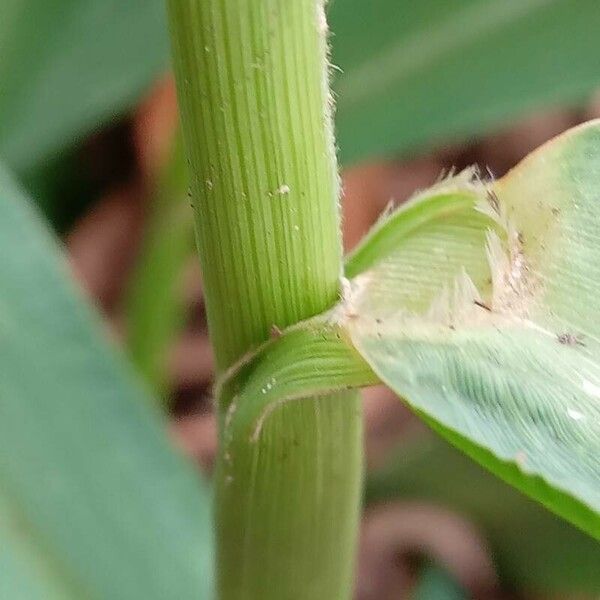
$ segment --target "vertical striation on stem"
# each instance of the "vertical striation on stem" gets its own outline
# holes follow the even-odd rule
[[[174,60],[185,142],[190,166],[198,248],[203,273],[208,322],[218,367],[222,371],[277,330],[328,308],[337,300],[342,261],[339,206],[339,184],[331,123],[327,67],[326,23],[321,0],[169,0]],[[216,529],[219,596],[223,599],[342,599],[350,596],[362,471],[362,426],[359,399],[354,392],[309,399],[278,408],[256,441],[234,440],[227,455],[219,455],[216,479]]]

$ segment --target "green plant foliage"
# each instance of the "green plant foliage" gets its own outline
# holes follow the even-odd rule
[[[526,111],[579,102],[600,84],[600,72],[597,65],[597,33],[600,29],[600,14],[596,0],[408,0],[374,0],[368,3],[349,0],[337,0],[331,3],[330,18],[333,34],[333,63],[341,68],[334,80],[337,102],[337,131],[342,163],[355,162],[371,156],[403,152],[455,138],[476,135]]]
[[[126,302],[127,332],[127,346],[133,362],[158,394],[164,396],[167,390],[167,351],[183,327],[186,310],[183,288],[184,267],[191,258],[194,246],[193,222],[187,195],[187,175],[181,136],[177,134],[169,160],[158,177],[150,208],[149,220],[132,279],[128,286]]]
[[[0,246],[3,256],[0,266],[0,496],[0,597],[19,599],[111,598],[120,599],[209,598],[211,585],[211,542],[207,491],[189,466],[172,450],[165,434],[165,424],[153,409],[147,393],[100,331],[97,317],[84,305],[70,282],[56,244],[4,168],[0,172]]]
[[[333,80],[337,101],[337,131],[342,163],[413,149],[455,137],[473,135],[541,105],[553,106],[580,101],[600,83],[596,57],[596,37],[600,22],[595,0],[425,0],[417,3],[406,0],[375,0],[367,5],[356,0],[335,0],[329,6],[332,36],[333,63],[341,68]],[[4,0],[0,25],[0,153],[14,168],[25,169],[47,159],[52,153],[67,147],[131,104],[168,61],[163,3],[158,0],[95,3],[91,0]]]
[[[384,0],[355,8],[352,0],[338,0],[331,3],[333,63],[341,65],[343,73],[333,75],[337,93],[337,127],[342,160],[352,162],[371,155],[402,151],[445,139],[449,135],[473,134],[541,103],[553,104],[580,99],[600,81],[591,46],[596,43],[593,36],[596,11],[592,2],[570,3],[569,13],[565,19],[566,3],[499,2],[427,0],[421,3]],[[144,252],[151,261],[145,261],[133,286],[129,308],[133,330],[131,345],[137,361],[151,380],[160,381],[161,369],[152,361],[165,353],[167,340],[172,337],[182,317],[182,306],[177,314],[177,298],[167,294],[168,286],[155,285],[154,275],[168,277],[181,269],[172,262],[167,270],[153,259],[167,250],[170,259],[176,258],[163,243],[159,249],[152,246],[160,243],[157,230],[167,231],[164,220],[148,236]],[[560,65],[543,62],[544,70],[540,68],[540,56],[546,53],[544,39],[557,37],[565,52],[557,58],[563,63],[573,62],[575,67],[564,70],[559,89],[553,82]],[[521,60],[506,60],[494,44],[486,44],[489,34],[493,40],[509,38],[512,52],[524,50]],[[372,65],[386,88],[383,94],[362,84],[366,65]],[[171,240],[189,234],[187,225],[182,219],[177,229],[172,229]],[[574,36],[563,36],[563,28],[575,29],[583,18],[586,26]],[[452,87],[452,94],[440,93],[440,85]],[[353,89],[364,95],[355,103]],[[395,61],[396,53],[403,53],[403,60]]]
[[[107,0],[100,2],[93,0],[2,0],[0,26],[0,154],[14,169],[26,170],[65,148],[135,102],[144,89],[168,63],[164,3],[160,0]]]
[[[170,0],[169,11],[177,85],[190,178],[207,319],[218,374],[223,371],[282,328],[327,309],[337,298],[342,261],[339,191],[327,82],[327,51],[322,0],[202,0]],[[259,599],[341,600],[350,597],[362,482],[362,418],[359,395],[351,390],[309,403],[289,405],[268,422],[258,445],[240,435],[219,446],[215,476],[215,525],[218,593],[221,600]]]
[[[596,236],[600,223],[600,205],[596,202],[600,179],[596,174],[600,153],[600,125],[595,123],[568,133],[535,153],[491,188],[481,191],[488,196],[478,208],[504,230],[503,240],[487,226],[487,241],[478,252],[489,264],[456,268],[463,254],[470,254],[468,238],[455,236],[449,245],[436,231],[448,218],[444,214],[406,235],[393,251],[355,279],[355,309],[361,318],[350,321],[348,328],[355,346],[381,379],[415,408],[433,418],[458,445],[546,504],[600,536],[600,349],[595,311],[597,273],[593,257],[600,249]],[[429,295],[426,284],[438,275],[453,277]],[[582,502],[581,506],[566,499],[561,491]]]
[[[478,527],[489,543],[495,564],[506,586],[546,596],[561,593],[596,593],[600,587],[600,544],[495,477],[436,436],[424,433],[415,439],[403,439],[384,465],[368,476],[366,487],[366,500],[368,504],[401,498],[443,505],[465,516]]]
[[[243,427],[256,440],[268,415],[283,401],[355,384],[358,378],[372,384],[375,375],[405,399],[432,427],[490,470],[596,537],[600,538],[600,347],[595,305],[597,295],[600,212],[597,196],[600,185],[600,120],[567,132],[535,152],[501,180],[489,185],[468,173],[449,179],[420,195],[378,224],[348,261],[347,270],[354,278],[346,284],[342,301],[335,309],[287,332],[280,341],[267,343],[254,359],[247,359],[221,385],[221,405],[231,428]],[[328,360],[328,369],[309,369],[321,356]],[[301,336],[308,338],[304,349],[298,348]],[[297,343],[281,342],[287,336],[296,337]]]

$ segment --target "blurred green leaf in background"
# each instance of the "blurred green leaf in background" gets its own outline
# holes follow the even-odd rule
[[[7,171],[2,168],[0,175],[0,247],[4,252],[0,267],[0,483],[0,598],[25,598],[203,599],[210,597],[212,553],[209,496],[199,477],[172,449],[166,437],[165,423],[155,410],[148,393],[135,377],[124,359],[107,341],[95,314],[78,298],[57,246]]]
[[[502,579],[519,589],[549,594],[575,591],[593,593],[600,589],[600,543],[540,506],[494,476],[437,436],[430,433],[402,440],[383,466],[369,474],[366,487],[366,502],[370,504],[399,499],[415,499],[445,506],[468,518],[484,533],[492,548],[494,559]]]
[[[106,0],[100,3],[93,0],[2,0],[0,30],[0,154],[8,165],[19,172],[27,171],[69,147],[135,104],[142,93],[168,65],[168,49],[163,1],[159,0]]]
[[[375,0],[367,3],[350,0],[334,0],[330,6],[333,62],[342,71],[333,78],[337,101],[337,133],[342,162],[347,164],[375,156],[412,152],[441,143],[481,134],[529,110],[580,102],[600,83],[600,71],[597,58],[600,11],[596,0]]]
[[[533,108],[579,102],[600,84],[597,56],[597,33],[600,29],[600,12],[594,0],[374,0],[367,4],[354,0],[332,0],[329,10],[334,64],[342,70],[334,78],[337,107],[337,136],[343,163],[349,163],[374,156],[389,155],[479,134]],[[164,4],[159,0],[139,0],[95,2],[91,0],[3,0],[0,28],[0,155],[18,171],[33,167],[59,150],[63,150],[132,105],[150,83],[168,64]]]

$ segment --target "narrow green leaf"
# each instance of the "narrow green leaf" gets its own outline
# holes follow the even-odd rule
[[[340,68],[333,82],[337,97],[337,131],[342,163],[355,162],[370,156],[404,152],[432,144],[481,133],[526,111],[580,102],[600,84],[600,73],[597,62],[597,33],[600,28],[600,14],[596,0],[420,0],[374,0],[368,3],[349,0],[331,2],[331,24],[333,33],[333,63]]]
[[[537,151],[494,185],[463,175],[446,181],[418,196],[376,227],[347,262],[352,281],[347,283],[342,301],[334,310],[288,330],[279,342],[266,345],[255,358],[245,362],[222,385],[222,403],[232,427],[243,425],[256,439],[266,416],[281,402],[341,386],[372,383],[375,375],[400,395],[437,431],[490,470],[594,536],[600,539],[600,335],[595,306],[600,278],[600,202],[600,120],[565,133]],[[288,339],[302,334],[308,338],[305,349],[287,348]],[[316,370],[319,356],[335,357],[328,370]],[[260,369],[270,361],[271,373]]]
[[[209,598],[211,583],[211,546],[207,492],[195,473],[172,450],[165,434],[164,425],[129,368],[100,332],[97,316],[77,297],[55,243],[31,209],[27,200],[5,170],[0,170],[0,246],[3,256],[0,267],[0,527],[2,539],[0,554],[0,596],[10,598],[156,598]]]
[[[163,396],[167,389],[167,351],[183,326],[186,311],[185,300],[182,293],[182,280],[186,263],[192,256],[194,245],[193,218],[187,198],[188,181],[181,137],[179,133],[176,138],[167,164],[160,173],[152,199],[148,222],[134,273],[128,286],[126,302],[127,332],[127,346],[133,362],[158,394]]]
[[[164,4],[161,0],[106,0],[102,2],[91,0],[3,0],[0,29],[0,154],[13,168],[23,171],[67,147],[83,134],[87,134],[118,112],[131,105],[160,69],[166,69],[168,62]]]

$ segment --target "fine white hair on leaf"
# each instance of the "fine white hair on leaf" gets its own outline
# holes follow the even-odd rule
[[[481,192],[485,185],[480,178],[478,170],[476,166],[470,166],[457,173],[453,166],[448,172],[442,171],[437,181],[430,187],[424,190],[418,190],[407,200],[410,201],[420,197],[424,194],[428,196],[440,193],[455,191],[463,191],[468,190]]]
[[[344,276],[341,276],[339,282],[340,280],[340,298],[343,304],[351,304],[352,300],[352,293],[353,289],[350,280]]]
[[[328,31],[328,25],[325,10],[325,2],[323,0],[316,2],[317,20],[317,26],[318,32],[322,35],[327,35]]]
[[[395,210],[396,204],[394,199],[390,199],[387,203],[383,210],[378,217],[374,225],[376,226],[381,223],[386,221]]]
[[[426,320],[439,323],[449,323],[451,320],[451,313],[450,298],[447,286],[444,285],[432,301],[425,315]]]
[[[525,317],[534,295],[539,289],[539,282],[530,268],[522,246],[521,237],[514,226],[508,221],[506,225],[507,237],[506,243],[502,241],[496,232],[488,230],[487,237],[486,250],[492,281],[492,307],[495,312],[501,312],[516,319]]]
[[[492,280],[492,307],[497,307],[504,292],[505,283],[505,279],[510,268],[510,260],[501,240],[495,231],[489,230],[486,236],[486,252]]]
[[[481,302],[481,297],[474,283],[464,268],[463,268],[455,280],[454,285],[454,304],[453,308],[454,318],[458,321],[462,320],[473,313],[475,300]]]
[[[488,184],[482,181],[476,166],[470,166],[457,173],[453,167],[447,172],[442,171],[436,182],[431,186],[425,189],[418,189],[401,205],[405,207],[409,204],[417,202],[424,197],[428,197],[440,194],[470,191],[482,195],[486,190]],[[387,220],[380,218],[376,223],[373,229],[376,229],[380,222]]]
[[[451,291],[446,285],[442,287],[438,295],[434,297],[425,315],[425,319],[431,322],[440,324],[456,326],[472,318],[475,313],[476,302],[481,303],[481,296],[479,291],[473,281],[464,268],[463,268],[453,281]]]

